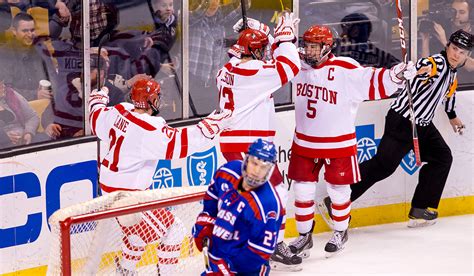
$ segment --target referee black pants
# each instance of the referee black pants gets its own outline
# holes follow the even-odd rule
[[[388,177],[396,170],[402,159],[413,147],[411,124],[410,120],[405,118],[393,110],[391,108],[386,116],[385,129],[375,156],[371,159],[360,164],[361,182],[351,185],[352,192],[351,198],[352,202],[358,198],[375,183]],[[421,167],[419,174],[419,180],[412,201],[412,207],[419,208],[437,208],[449,173],[452,162],[452,157],[450,149],[433,123],[431,123],[426,127],[417,126],[420,148],[421,160],[426,163]]]

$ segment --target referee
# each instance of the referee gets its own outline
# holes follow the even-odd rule
[[[464,127],[454,110],[455,94],[457,85],[456,72],[458,68],[463,66],[473,46],[473,35],[462,30],[458,30],[451,35],[448,43],[442,53],[418,60],[416,67],[418,71],[412,83],[413,102],[420,147],[421,159],[425,164],[421,168],[419,174],[419,181],[413,197],[409,214],[409,227],[415,227],[435,224],[438,214],[433,209],[437,209],[452,163],[451,151],[432,121],[437,105],[444,103],[446,112],[454,131],[461,134]],[[392,104],[386,117],[385,128],[377,153],[373,158],[361,164],[360,169],[362,181],[351,186],[352,192],[351,201],[356,200],[375,183],[388,177],[395,171],[402,159],[413,147],[413,141],[407,93],[406,87]]]

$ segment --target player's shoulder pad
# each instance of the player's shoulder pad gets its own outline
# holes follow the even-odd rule
[[[361,67],[360,63],[353,59],[354,58],[340,56],[338,57],[334,56],[332,59],[333,61],[337,61],[343,63],[348,63],[355,66],[360,67]]]
[[[265,216],[264,220],[265,222],[269,219],[278,219],[280,215],[281,211],[281,202],[279,197],[274,187],[267,181],[265,184],[256,189],[252,191],[253,197],[257,202],[259,207],[262,208],[261,213]]]
[[[237,186],[242,174],[242,160],[234,160],[227,163],[226,163],[219,168],[214,175],[214,181],[215,183],[219,183],[224,182],[232,184],[234,187],[238,187]]]
[[[144,129],[149,131],[153,131],[157,130],[162,131],[163,127],[167,127],[166,121],[162,117],[156,116],[151,116],[147,114],[140,114],[132,111],[134,108],[133,104],[124,102],[114,106],[114,109],[123,116],[134,124],[139,126]]]

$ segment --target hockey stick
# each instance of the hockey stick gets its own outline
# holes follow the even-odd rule
[[[203,237],[203,244],[202,251],[204,259],[204,263],[205,265],[206,271],[210,271],[211,269],[209,259],[208,249],[209,243],[209,238],[205,237],[204,239]]]
[[[243,24],[242,30],[244,30],[248,28],[248,22],[246,8],[246,1],[244,0],[240,0],[241,2],[241,8],[242,12]]]
[[[413,144],[415,156],[417,166],[421,166],[421,159],[419,146],[418,135],[416,125],[415,115],[413,103],[413,99],[411,91],[411,86],[409,80],[406,80],[406,84],[409,109],[411,117],[412,129],[413,140]],[[400,36],[400,42],[402,54],[402,58],[403,62],[407,63],[408,61],[406,45],[405,37],[405,33],[403,25],[403,18],[400,0],[396,0],[397,15],[398,19],[398,24]]]

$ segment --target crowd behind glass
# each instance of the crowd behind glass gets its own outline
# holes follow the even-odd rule
[[[233,24],[241,17],[240,0],[189,0],[189,11],[187,15],[189,35],[184,38],[182,24],[183,20],[182,1],[174,0],[89,0],[90,15],[91,77],[91,87],[106,86],[110,90],[111,106],[127,100],[130,87],[138,78],[154,78],[162,84],[162,104],[160,114],[168,121],[178,121],[183,119],[183,94],[189,94],[189,117],[202,117],[217,107],[218,97],[214,76],[227,60],[227,48],[235,42],[237,35],[232,30]],[[40,1],[0,0],[0,150],[4,151],[33,143],[42,143],[84,136],[83,55],[82,0],[46,0]],[[300,34],[313,23],[330,26],[337,34],[338,46],[333,50],[336,55],[352,57],[362,65],[389,68],[400,60],[401,54],[397,29],[395,1],[381,0],[343,0],[337,1],[299,0]],[[469,16],[473,6],[465,0],[418,1],[418,30],[408,33],[417,34],[419,57],[437,53],[442,50],[450,33],[460,27],[471,32],[472,21]],[[273,27],[277,12],[293,5],[291,1],[248,0],[248,15]],[[276,105],[291,104],[291,86],[287,85],[274,94]],[[468,64],[458,72],[460,86],[473,85],[473,79],[468,77],[473,68]],[[187,40],[188,68],[183,70],[183,40]],[[406,16],[404,25],[408,28],[409,1],[402,1]],[[188,75],[189,91],[183,90],[183,71]]]

